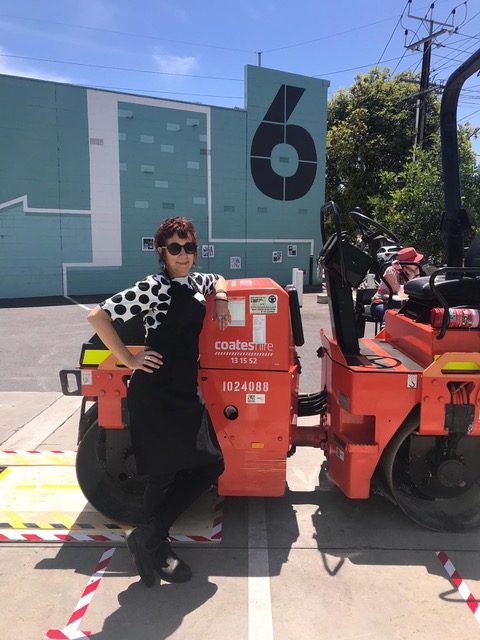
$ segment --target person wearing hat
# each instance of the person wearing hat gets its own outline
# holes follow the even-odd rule
[[[383,277],[389,284],[394,294],[398,293],[400,287],[410,280],[416,277],[420,274],[419,268],[412,264],[400,264],[403,263],[420,263],[424,259],[424,255],[417,252],[414,247],[409,247],[399,250],[397,258],[385,271]],[[381,329],[384,325],[384,318],[390,295],[390,291],[386,283],[382,280],[378,289],[372,299],[371,308],[371,316],[381,322]]]

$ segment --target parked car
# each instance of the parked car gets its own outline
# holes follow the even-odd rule
[[[401,248],[400,246],[392,245],[387,245],[379,248],[377,252],[377,258],[379,262],[390,262],[396,258]]]

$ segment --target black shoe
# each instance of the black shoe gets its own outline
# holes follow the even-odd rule
[[[159,574],[162,579],[169,582],[185,582],[190,580],[192,576],[192,572],[189,566],[176,555],[172,550],[168,539],[164,539],[156,549],[154,561],[154,568]]]
[[[155,551],[161,541],[162,541],[152,525],[141,525],[127,532],[125,537],[128,548],[132,555],[139,575],[142,581],[149,587],[153,586],[155,580],[154,571]]]

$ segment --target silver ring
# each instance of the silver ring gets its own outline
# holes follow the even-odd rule
[[[221,316],[219,316],[219,320],[226,320],[227,318],[227,316],[223,315]]]
[[[151,358],[148,354],[146,357],[145,355],[144,361],[150,361],[151,359]]]

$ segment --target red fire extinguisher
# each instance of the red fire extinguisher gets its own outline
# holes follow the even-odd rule
[[[480,326],[480,312],[478,309],[462,308],[448,308],[448,315],[449,319],[448,326],[450,328],[475,328]],[[431,324],[433,328],[439,328],[441,327],[444,314],[444,308],[435,308],[431,310]]]

